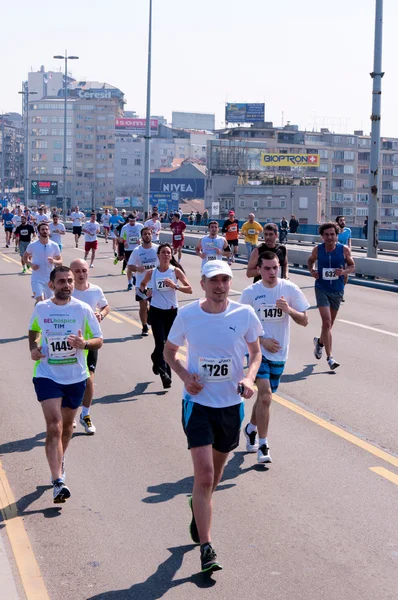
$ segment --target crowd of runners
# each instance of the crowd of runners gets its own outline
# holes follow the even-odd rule
[[[14,243],[21,257],[22,275],[31,270],[31,289],[35,304],[29,327],[29,348],[34,365],[33,384],[46,421],[46,454],[51,473],[54,503],[64,503],[72,494],[65,481],[65,455],[77,418],[88,436],[97,432],[91,416],[95,373],[103,337],[101,323],[109,313],[110,307],[102,289],[89,281],[90,269],[94,269],[101,225],[105,244],[112,244],[112,269],[118,266],[126,277],[126,291],[133,291],[138,306],[143,338],[153,333],[154,347],[150,356],[152,372],[160,378],[164,390],[171,388],[173,371],[183,383],[182,404],[182,423],[193,462],[194,483],[189,505],[191,513],[190,536],[200,547],[202,572],[211,572],[222,569],[211,539],[212,496],[221,478],[229,453],[238,446],[243,417],[243,400],[255,397],[250,419],[243,427],[247,452],[256,453],[258,464],[272,463],[268,434],[272,396],[278,389],[288,356],[291,321],[302,327],[307,326],[309,303],[300,288],[289,279],[287,246],[278,242],[278,225],[271,223],[261,226],[251,213],[242,227],[231,210],[221,229],[217,221],[209,221],[207,234],[198,239],[195,251],[198,257],[203,297],[178,308],[179,296],[192,294],[192,286],[182,264],[186,225],[177,211],[166,226],[172,230],[171,243],[160,241],[161,224],[156,208],[146,221],[138,222],[137,213],[106,209],[99,224],[94,213],[87,217],[76,207],[70,215],[75,249],[84,234],[84,258],[76,258],[66,265],[62,255],[66,229],[57,212],[49,214],[44,206],[35,213],[28,210],[6,208],[2,215],[7,249]],[[345,225],[344,216],[335,221],[323,223],[318,230],[323,241],[315,246],[308,260],[308,267],[315,282],[316,301],[321,321],[321,333],[314,340],[314,356],[320,361],[324,352],[330,371],[340,367],[332,354],[332,327],[342,301],[347,277],[355,268],[350,249],[350,231]],[[229,299],[234,273],[231,267],[239,255],[239,240],[244,240],[247,260],[247,284],[238,302]],[[186,345],[187,362],[180,361],[179,348]]]

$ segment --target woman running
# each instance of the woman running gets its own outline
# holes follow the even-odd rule
[[[151,356],[153,364],[152,369],[154,374],[160,375],[164,389],[171,388],[171,369],[164,359],[163,355],[164,345],[177,314],[178,308],[177,291],[187,294],[192,294],[192,288],[186,277],[182,268],[172,255],[172,246],[167,243],[161,243],[158,248],[157,253],[160,265],[146,274],[140,285],[141,292],[146,294],[151,300],[149,313],[150,321],[155,342],[155,348]]]

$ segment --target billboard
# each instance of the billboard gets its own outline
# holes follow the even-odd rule
[[[225,118],[226,123],[249,123],[264,122],[265,118],[265,103],[226,103]]]
[[[320,158],[319,154],[281,154],[261,152],[261,158],[260,162],[261,166],[270,167],[274,166],[277,167],[319,167],[320,163]]]
[[[132,133],[139,134],[145,134],[146,128],[146,118],[115,118],[115,129],[118,130],[122,129],[127,130]],[[157,133],[159,124],[158,119],[150,119],[150,130],[151,134]]]
[[[189,198],[196,199],[194,198],[202,199],[204,198],[205,178],[201,179],[186,178],[182,179],[172,178],[157,178],[151,177],[150,184],[151,192],[169,192],[173,194],[179,194],[179,199]]]
[[[178,198],[175,197],[175,193],[167,192],[150,192],[150,203],[151,207],[157,207],[159,212],[174,212],[178,210]]]
[[[40,181],[36,180],[31,180],[31,195],[58,195],[58,181],[52,181],[44,180]]]

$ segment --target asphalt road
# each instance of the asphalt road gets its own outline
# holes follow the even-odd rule
[[[159,378],[152,374],[149,356],[153,346],[153,337],[141,338],[134,295],[125,291],[126,279],[112,263],[111,245],[101,240],[98,258],[89,279],[103,288],[113,312],[103,323],[105,343],[100,352],[92,417],[98,432],[89,438],[78,425],[67,454],[67,480],[73,496],[62,508],[54,507],[44,451],[45,427],[31,381],[32,368],[27,341],[28,323],[32,308],[29,275],[19,275],[18,256],[10,249],[0,250],[0,282],[2,311],[0,349],[0,458],[51,600],[155,600],[163,597],[171,600],[271,598],[278,600],[397,600],[398,583],[398,544],[397,499],[398,471],[397,363],[398,323],[396,317],[396,294],[349,285],[334,331],[334,356],[342,365],[334,374],[328,370],[326,360],[314,360],[312,340],[321,326],[317,310],[311,306],[307,329],[292,325],[292,341],[287,366],[272,411],[269,439],[273,462],[268,468],[256,466],[256,456],[244,453],[244,439],[230,458],[222,482],[215,495],[213,541],[225,570],[208,580],[199,574],[199,550],[191,544],[188,533],[189,513],[187,498],[192,486],[192,468],[181,424],[181,383],[175,378],[171,391],[164,392]],[[21,600],[26,597],[15,564],[21,565],[21,550],[15,558],[0,519],[0,534]],[[185,254],[182,261],[195,292],[187,301],[202,296],[199,283],[200,259]],[[244,265],[234,265],[233,298],[248,284]],[[291,279],[300,286],[313,306],[314,302],[313,280],[294,274]],[[84,254],[72,246],[72,236],[67,234],[64,263]],[[246,414],[250,415],[251,401],[246,406]]]

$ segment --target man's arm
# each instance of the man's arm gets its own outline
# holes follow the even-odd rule
[[[286,314],[287,314],[292,318],[295,323],[304,327],[308,326],[308,317],[306,311],[298,311],[291,307],[282,295],[281,298],[276,301],[276,307],[282,310]]]
[[[200,239],[197,245],[196,244],[195,250],[196,254],[202,259],[206,258],[205,257],[205,255],[202,251],[201,241]]]
[[[256,277],[258,274],[257,267],[257,263],[259,255],[259,251],[256,247],[251,254],[248,264],[246,272],[246,276],[249,278]]]
[[[188,393],[192,395],[196,395],[203,389],[203,385],[200,382],[200,378],[198,374],[188,372],[176,356],[179,349],[179,347],[167,340],[164,349],[164,358],[171,368],[183,382]]]
[[[42,359],[40,358],[45,358],[45,355],[41,353],[41,346],[37,345],[41,336],[41,332],[34,330],[29,330],[28,335],[29,343],[29,347],[31,354],[32,360],[36,361]]]
[[[243,384],[244,388],[242,396],[246,399],[250,398],[254,393],[254,384],[260,364],[261,364],[262,356],[260,345],[259,338],[253,342],[247,342],[248,351],[249,355],[249,361],[247,373],[243,379],[239,381],[239,384]]]
[[[101,307],[98,312],[95,313],[96,316],[99,322],[100,322],[108,315],[110,311],[110,306],[108,305],[104,305],[106,306]]]
[[[224,239],[224,246],[222,251],[222,255],[226,257],[230,257],[231,255],[231,251],[228,243],[227,240]]]
[[[53,257],[49,257],[48,259],[49,263],[54,265],[55,266],[61,266],[62,264],[62,257],[60,254]]]
[[[340,276],[343,275],[347,275],[354,272],[355,270],[355,263],[352,257],[350,248],[348,246],[344,246],[344,256],[346,264],[345,268],[341,269],[336,269],[336,275]]]
[[[312,252],[307,262],[307,265],[309,270],[311,274],[315,279],[319,279],[319,274],[317,270],[314,270],[314,266],[317,260],[317,256],[318,250],[317,246],[313,248]]]

